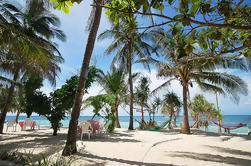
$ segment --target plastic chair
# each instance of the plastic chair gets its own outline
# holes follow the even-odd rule
[[[108,128],[111,123],[111,121],[108,121],[104,126],[104,127],[99,131],[101,136],[103,134],[106,135],[107,134]]]
[[[15,128],[15,132],[16,130],[16,125],[17,127],[16,119],[9,119],[7,120],[7,124],[6,133],[9,127],[13,127],[13,132]]]
[[[80,126],[81,130],[81,139],[82,141],[83,134],[87,134],[88,136],[89,141],[92,133],[92,127],[90,123],[88,122],[81,122],[79,126]]]
[[[102,125],[102,129],[104,125],[103,126],[104,120],[103,118],[102,118],[98,120],[99,122],[100,129]]]
[[[88,118],[84,118],[83,121],[80,122],[80,124],[84,122],[87,122],[88,120]]]
[[[30,118],[26,118],[28,119],[25,119],[23,127],[23,130],[25,130],[27,126],[28,128],[30,126],[31,129],[34,129],[34,125],[35,126],[33,122],[35,122]]]

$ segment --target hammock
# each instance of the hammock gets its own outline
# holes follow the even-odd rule
[[[140,126],[146,130],[153,131],[159,131],[164,128],[165,128],[166,125],[170,122],[171,122],[172,119],[168,119],[170,120],[165,121],[159,126],[155,127],[157,126],[152,126],[141,122],[137,120],[136,120],[139,124]]]
[[[246,126],[248,125],[246,124],[240,123],[237,125],[231,125],[233,126],[229,125],[225,125],[219,124],[218,123],[213,121],[213,123],[222,128],[229,130],[231,130],[239,128]]]

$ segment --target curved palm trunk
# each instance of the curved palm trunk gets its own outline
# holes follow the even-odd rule
[[[190,130],[188,118],[187,99],[187,95],[188,87],[187,85],[183,85],[183,121],[181,131],[181,133],[188,134],[190,134]]]
[[[144,113],[143,106],[141,106],[142,118],[142,123],[144,123]]]
[[[20,109],[19,108],[16,116],[16,123],[18,123],[20,113],[21,113]]]
[[[129,43],[128,53],[127,57],[129,70],[129,77],[130,93],[130,115],[129,128],[127,129],[132,130],[133,130],[133,89],[132,74],[132,65],[131,50],[131,43]]]
[[[220,115],[220,112],[218,103],[218,99],[217,92],[216,93],[216,103],[217,107],[217,111]],[[218,128],[218,132],[221,133],[221,126],[220,128],[221,124],[221,121],[218,116],[218,124],[219,124]]]
[[[176,122],[176,115],[174,115],[173,122],[173,127],[177,127]]]
[[[170,114],[169,118],[170,120],[173,116],[174,110],[172,109]],[[169,129],[173,128],[171,126],[171,120],[168,124],[168,129]]]
[[[153,123],[155,120],[155,111],[153,111]]]
[[[11,84],[8,95],[6,102],[3,109],[1,113],[0,120],[0,134],[4,133],[3,132],[4,124],[7,113],[12,100],[15,87],[15,85],[16,84],[12,83]],[[19,68],[16,68],[13,79],[14,82],[16,82],[19,76]]]
[[[117,99],[115,105],[115,109],[116,123],[115,121],[116,128],[121,128],[119,121],[118,108],[118,104]]]
[[[77,131],[78,119],[80,114],[80,110],[82,102],[83,95],[88,72],[89,63],[91,58],[95,42],[97,33],[99,27],[101,16],[102,11],[102,7],[99,5],[103,4],[103,0],[96,0],[96,8],[94,17],[94,21],[91,28],[88,38],[83,61],[82,64],[80,76],[75,99],[74,104],[72,109],[71,118],[68,131],[67,140],[66,145],[63,151],[62,155],[66,156],[77,152],[76,141]]]

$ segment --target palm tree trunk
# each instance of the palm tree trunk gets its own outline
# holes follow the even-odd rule
[[[11,84],[8,95],[6,102],[3,109],[1,113],[0,120],[0,134],[4,133],[3,132],[4,124],[7,113],[12,100],[15,87],[15,85],[16,84],[12,83]],[[15,70],[14,77],[13,76],[13,81],[16,82],[19,76],[19,70],[18,66]]]
[[[67,140],[66,145],[63,151],[62,155],[66,156],[77,152],[76,141],[77,131],[78,119],[80,114],[80,110],[82,102],[83,95],[85,87],[85,85],[88,73],[88,69],[93,50],[96,38],[97,33],[99,26],[101,17],[102,9],[101,5],[103,4],[103,0],[96,0],[96,8],[94,16],[94,21],[91,27],[91,29],[89,34],[87,43],[81,69],[76,95],[73,107],[72,109],[71,118],[68,131]]]
[[[220,112],[218,103],[218,99],[217,92],[216,93],[216,99],[217,111],[219,114],[220,116]],[[221,127],[221,122],[219,116],[218,117],[218,124],[219,124],[218,128],[218,132],[221,133],[221,129],[220,125]]]
[[[196,119],[196,123],[195,128],[199,129],[199,118],[197,114]]]
[[[118,103],[116,99],[115,107],[115,111],[116,121],[115,126],[116,124],[116,128],[121,128],[119,121],[118,110]]]
[[[130,115],[129,128],[127,129],[132,130],[133,130],[133,89],[132,74],[132,64],[131,49],[131,43],[129,43],[128,53],[127,58],[129,70],[129,77],[130,93]]]
[[[187,95],[188,87],[187,85],[183,85],[183,121],[181,131],[181,133],[186,134],[190,134],[190,130],[188,118],[187,99]]]
[[[169,119],[171,119],[173,116],[173,111],[174,113],[173,108],[170,113]],[[169,121],[168,125],[168,129],[171,129],[171,121]]]
[[[144,123],[144,115],[143,106],[141,106],[142,118],[142,123]]]
[[[94,119],[97,114],[98,113],[94,113],[94,114],[91,119],[92,121]]]
[[[153,111],[153,123],[155,120],[155,111]]]
[[[173,127],[177,127],[176,122],[176,115],[174,113],[173,123]]]
[[[19,108],[16,116],[16,123],[18,123],[20,113],[21,113],[20,109]]]

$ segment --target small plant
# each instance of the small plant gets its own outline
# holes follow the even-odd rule
[[[12,163],[20,164],[26,166],[70,166],[73,161],[74,161],[72,156],[70,157],[63,157],[57,156],[56,161],[54,161],[44,154],[41,154],[41,157],[39,157],[35,160],[33,162],[32,158],[32,154],[30,151],[28,154],[24,154],[17,151],[9,152],[5,150],[4,150],[0,152],[0,160],[4,160],[14,162]]]

